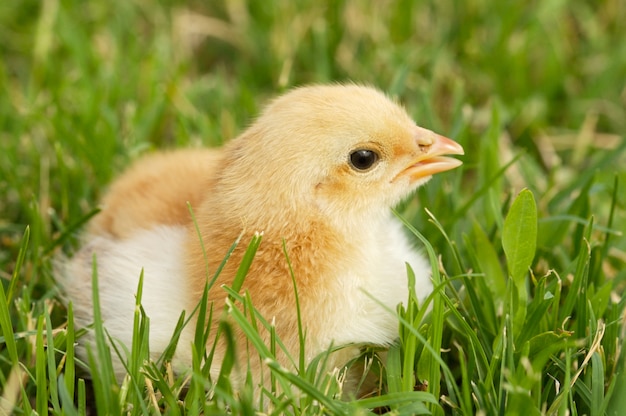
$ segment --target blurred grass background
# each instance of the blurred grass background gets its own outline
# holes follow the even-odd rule
[[[626,45],[622,22],[626,16],[622,1],[586,1],[494,2],[488,0],[424,2],[402,1],[273,1],[260,3],[242,1],[186,2],[168,1],[94,2],[25,0],[0,6],[2,64],[0,68],[2,140],[2,209],[8,225],[43,220],[41,239],[51,232],[49,207],[61,218],[74,218],[97,198],[102,186],[131,159],[148,148],[217,144],[234,136],[246,126],[266,99],[289,87],[306,83],[353,81],[375,85],[404,102],[419,123],[447,135],[468,136],[466,165],[475,163],[495,109],[498,113],[497,146],[513,154],[523,149],[539,169],[513,185],[531,186],[543,194],[553,181],[567,182],[590,166],[594,150],[618,150],[626,127],[624,80],[626,72]],[[617,162],[612,173],[607,165],[601,174],[623,173]]]
[[[617,341],[622,339],[617,319],[623,310],[626,255],[624,195],[625,169],[626,95],[626,8],[622,0],[501,2],[485,0],[398,1],[228,0],[219,1],[137,0],[128,1],[22,0],[0,3],[0,278],[4,287],[9,287],[25,228],[30,226],[30,242],[16,292],[22,302],[12,313],[17,330],[33,329],[26,317],[50,307],[55,321],[62,322],[64,310],[55,303],[56,289],[50,268],[50,258],[63,244],[75,242],[76,227],[95,206],[107,183],[135,158],[154,149],[218,145],[240,133],[268,99],[293,86],[310,83],[354,82],[374,85],[400,100],[419,124],[460,141],[466,149],[463,169],[436,178],[414,198],[402,205],[403,212],[447,259],[454,251],[428,219],[423,206],[434,212],[462,255],[469,259],[472,246],[502,256],[498,240],[504,214],[516,192],[529,187],[537,200],[540,233],[534,267],[537,276],[556,268],[567,283],[569,267],[582,245],[588,218],[594,218],[592,259],[589,266],[593,290],[610,285],[607,313]],[[610,357],[614,360],[620,348],[613,345]]]

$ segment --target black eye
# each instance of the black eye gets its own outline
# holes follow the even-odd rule
[[[350,162],[353,168],[360,171],[365,171],[369,169],[378,161],[379,157],[377,153],[371,150],[365,149],[356,150],[350,154]]]

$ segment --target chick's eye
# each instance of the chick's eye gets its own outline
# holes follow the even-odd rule
[[[355,151],[350,154],[350,162],[353,168],[360,171],[364,171],[369,169],[378,161],[379,157],[377,153],[371,150],[364,149],[360,149]]]

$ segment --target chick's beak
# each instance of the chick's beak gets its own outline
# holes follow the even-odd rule
[[[461,165],[463,162],[457,159],[443,156],[444,155],[463,155],[464,151],[461,145],[450,139],[432,132],[428,130],[419,128],[416,140],[423,153],[412,161],[411,165],[404,170],[401,175],[408,175],[412,182],[432,175],[438,173],[453,169]]]

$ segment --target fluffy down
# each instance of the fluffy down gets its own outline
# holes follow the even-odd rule
[[[413,248],[389,210],[435,174],[461,165],[459,161],[443,155],[464,153],[460,145],[416,125],[401,107],[373,88],[351,85],[302,87],[294,90],[270,103],[253,125],[221,149],[184,150],[157,154],[140,160],[112,184],[99,212],[85,232],[83,248],[71,259],[64,262],[60,277],[67,299],[73,302],[78,326],[88,326],[92,320],[92,260],[96,256],[101,307],[105,327],[114,338],[130,347],[136,288],[142,269],[144,273],[143,307],[150,318],[150,350],[156,358],[168,344],[181,311],[189,313],[197,306],[207,279],[211,277],[235,240],[241,236],[241,240],[208,295],[215,311],[223,310],[226,294],[220,286],[231,284],[248,242],[258,232],[264,236],[243,287],[265,318],[275,322],[277,334],[294,357],[298,357],[299,346],[294,288],[283,246],[291,262],[299,295],[301,319],[306,330],[306,355],[309,360],[333,344],[388,345],[397,337],[397,319],[380,304],[392,310],[407,297],[406,262],[416,273],[416,290],[423,299],[431,290],[429,266]],[[192,333],[196,323],[191,322],[180,340],[176,354],[177,368],[190,366]],[[348,348],[335,354],[331,366],[341,366],[355,354],[356,348]],[[241,363],[246,363],[245,335],[236,331]],[[252,372],[260,384],[260,361],[250,360]],[[223,352],[218,350],[212,368],[219,369]],[[189,212],[188,202],[195,213],[199,234]],[[290,361],[283,354],[276,358],[287,367]],[[116,371],[123,377],[123,366],[118,361]],[[79,342],[92,343],[91,334]],[[210,332],[215,335],[216,318]]]

